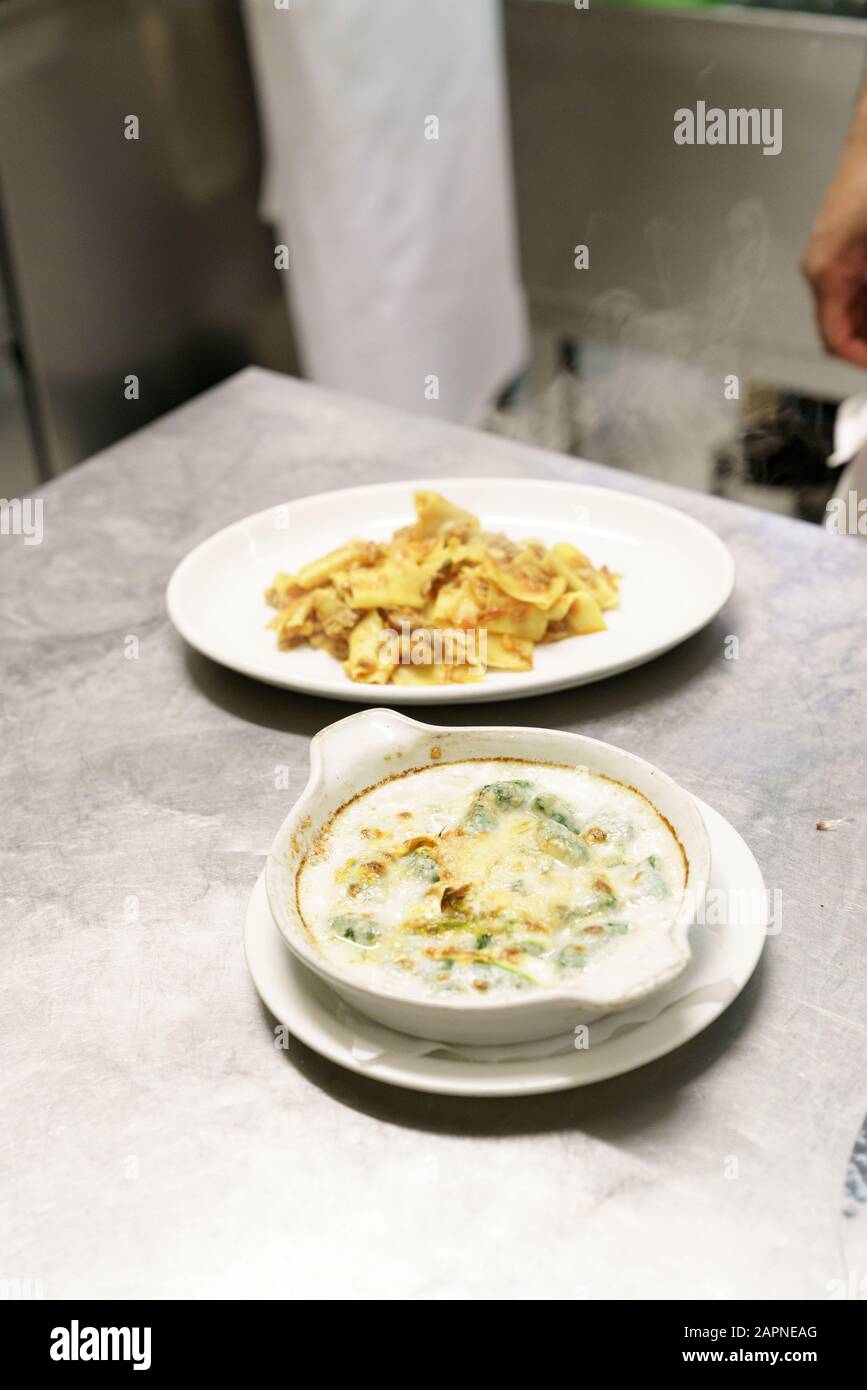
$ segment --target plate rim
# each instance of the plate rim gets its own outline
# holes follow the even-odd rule
[[[720,590],[709,613],[675,637],[644,652],[610,664],[603,671],[559,675],[546,679],[529,672],[531,682],[519,688],[498,689],[490,684],[426,687],[401,686],[398,704],[463,704],[488,703],[527,698],[605,680],[658,658],[695,635],[715,619],[731,598],[737,576],[733,556],[722,538],[702,521],[670,504],[631,491],[578,481],[522,477],[470,477],[412,478],[327,490],[268,506],[225,525],[204,538],[183,555],[171,573],[164,595],[169,621],[187,645],[216,664],[274,688],[351,703],[376,704],[381,687],[370,688],[362,684],[348,682],[345,686],[336,681],[300,676],[281,678],[266,674],[244,659],[229,660],[191,632],[180,612],[177,595],[186,572],[219,540],[274,513],[278,507],[305,509],[338,495],[345,499],[404,489],[434,488],[445,489],[484,483],[501,490],[516,485],[545,489],[566,489],[624,499],[642,508],[677,517],[680,523],[701,534],[714,551],[720,564]]]

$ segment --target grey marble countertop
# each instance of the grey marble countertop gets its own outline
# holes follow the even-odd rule
[[[867,1100],[867,858],[864,851],[867,546],[776,516],[337,396],[251,369],[70,472],[45,490],[43,544],[0,537],[4,799],[2,865],[3,1225],[1,1280],[30,1280],[46,1296],[290,1296],[370,1298],[829,1297],[846,1277],[839,1216],[847,1158]],[[164,589],[173,566],[195,542],[242,515],[294,497],[362,482],[461,473],[586,480],[666,500],[708,523],[731,547],[739,571],[735,596],[712,626],[657,661],[602,683],[516,703],[484,706],[484,722],[528,722],[584,731],[642,753],[724,813],[753,847],[769,887],[783,890],[783,924],[746,991],[707,1032],[653,1065],[586,1089],[521,1100],[465,1100],[403,1092],[343,1071],[295,1042],[281,1052],[244,966],[243,911],[274,832],[305,780],[309,737],[351,707],[268,688],[217,667],[185,648],[165,617]],[[291,790],[275,790],[274,765],[291,766]],[[850,816],[836,832],[817,832],[818,818]],[[438,709],[442,722],[467,722],[468,709]],[[728,635],[739,637],[739,659],[723,658]]]

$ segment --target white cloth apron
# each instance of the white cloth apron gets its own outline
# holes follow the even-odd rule
[[[313,381],[401,408],[470,423],[480,419],[489,400],[520,370],[528,355],[525,303],[519,282],[503,57],[498,0],[287,0],[285,10],[270,0],[244,0],[267,156],[263,211],[288,247],[287,293],[305,370]]]

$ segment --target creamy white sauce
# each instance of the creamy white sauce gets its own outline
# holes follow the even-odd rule
[[[639,981],[670,973],[680,957],[671,935],[685,890],[686,868],[681,847],[665,819],[636,791],[585,770],[506,759],[493,761],[440,764],[379,784],[336,813],[298,875],[298,904],[309,935],[325,959],[360,972],[368,982],[435,996],[471,991],[479,997],[503,997],[503,991],[574,987],[588,997],[608,998]]]

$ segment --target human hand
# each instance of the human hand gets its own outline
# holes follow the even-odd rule
[[[828,352],[867,369],[867,100],[863,95],[843,158],[819,210],[801,265],[813,292],[819,329]]]

